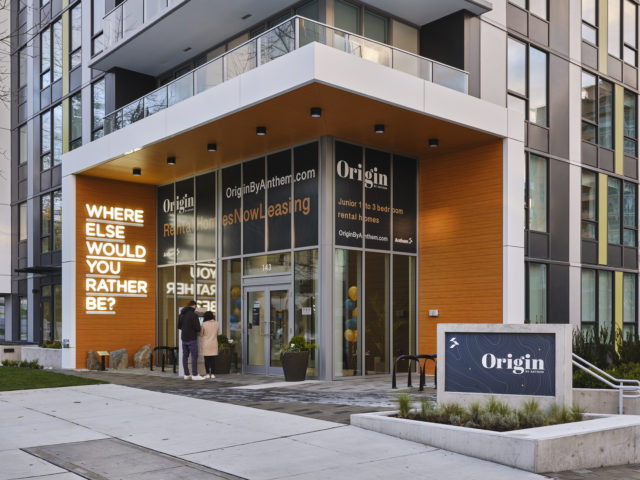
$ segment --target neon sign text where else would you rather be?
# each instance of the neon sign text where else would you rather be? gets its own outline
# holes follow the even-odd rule
[[[147,250],[144,245],[127,243],[127,229],[144,227],[144,210],[93,204],[85,204],[87,216],[84,227],[87,252],[85,259],[88,271],[85,275],[85,306],[87,314],[116,314],[117,297],[148,297],[148,282],[144,280],[125,278],[129,266],[146,262]]]

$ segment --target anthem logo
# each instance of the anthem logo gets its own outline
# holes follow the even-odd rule
[[[355,180],[359,182],[364,182],[365,188],[378,188],[386,190],[388,187],[388,175],[379,172],[377,167],[364,171],[361,163],[357,163],[357,167],[352,167],[344,160],[339,160],[336,165],[336,172],[339,177],[345,179]]]
[[[545,369],[544,360],[531,358],[530,353],[516,358],[510,353],[504,358],[496,357],[494,354],[488,353],[482,356],[482,366],[486,369],[499,369],[511,370],[513,374],[520,375],[524,373],[545,373]]]
[[[452,349],[458,346],[459,346],[459,342],[456,339],[456,337],[452,337],[449,341],[450,344],[449,349]]]

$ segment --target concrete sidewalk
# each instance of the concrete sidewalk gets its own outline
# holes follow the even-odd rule
[[[441,479],[446,478],[508,480],[541,479],[545,477],[337,423],[247,407],[114,385],[91,386],[9,392],[0,393],[0,479],[39,478],[62,480],[80,478],[133,479],[155,478],[230,478],[227,474],[248,479],[381,479],[400,478]],[[68,469],[78,471],[82,476],[69,473]],[[105,453],[107,447],[114,450],[112,455]],[[139,449],[133,455],[128,449]],[[38,453],[51,461],[40,459]]]

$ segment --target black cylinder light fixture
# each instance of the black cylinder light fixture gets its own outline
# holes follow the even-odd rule
[[[174,156],[168,156],[166,160],[167,164],[168,165],[172,166],[176,164],[176,157]]]
[[[320,118],[322,113],[322,109],[319,107],[312,107],[310,110],[310,116],[313,118]]]
[[[141,176],[141,168],[133,168],[132,172],[133,176]]]
[[[267,135],[266,134],[267,130],[265,126],[260,126],[256,127],[256,135],[261,136]]]
[[[385,131],[385,125],[383,124],[376,124],[374,127],[374,132],[377,134],[383,134]]]
[[[207,146],[207,151],[210,152],[216,152],[217,150],[217,144],[215,143],[208,143]]]
[[[439,146],[439,142],[438,138],[431,138],[428,140],[429,146],[429,147],[434,148],[438,147]]]

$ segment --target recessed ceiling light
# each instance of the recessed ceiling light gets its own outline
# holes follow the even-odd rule
[[[176,157],[174,156],[170,156],[166,158],[167,165],[175,165],[176,163]]]
[[[246,14],[240,18],[243,20],[245,20],[252,16],[252,14]]]
[[[265,126],[260,126],[256,127],[256,135],[261,136],[267,135],[266,134],[267,130]]]
[[[320,118],[322,113],[322,109],[319,107],[312,107],[310,110],[310,116],[314,118]]]
[[[385,128],[384,124],[376,124],[374,127],[374,132],[377,134],[381,134],[385,132]]]
[[[183,52],[187,52],[191,50],[193,48],[191,47],[187,47],[183,49]]]
[[[207,151],[210,152],[216,152],[217,150],[217,144],[215,143],[208,143],[207,146]]]
[[[438,138],[431,138],[428,140],[429,146],[429,147],[434,148],[438,147],[439,146],[439,142]]]
[[[141,176],[141,168],[133,168],[132,172],[133,176]]]

